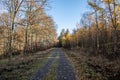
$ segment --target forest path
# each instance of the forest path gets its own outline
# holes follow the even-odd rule
[[[65,53],[62,49],[58,48],[57,48],[52,51],[52,55],[50,56],[48,61],[45,63],[43,67],[39,69],[37,73],[36,73],[32,76],[31,80],[77,80],[76,77],[75,73],[73,69],[72,65],[65,55]]]

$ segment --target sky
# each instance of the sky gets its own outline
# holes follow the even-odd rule
[[[57,30],[58,36],[63,28],[65,29],[69,29],[70,32],[72,32],[72,30],[76,28],[76,23],[79,23],[80,21],[80,17],[81,19],[82,14],[89,10],[87,3],[87,0],[52,0],[52,2],[50,4],[51,8],[52,7],[48,12],[49,15],[53,17],[54,21],[57,25]]]
[[[50,4],[49,4],[51,8],[50,10],[46,10],[48,14],[48,15],[52,16],[52,17],[54,21],[57,25],[57,29],[58,37],[62,29],[69,29],[69,30],[72,34],[72,30],[76,28],[76,24],[80,22],[80,19],[83,13],[87,12],[89,9],[87,4],[87,0],[49,0],[50,2]],[[1,6],[0,6],[1,8],[0,13],[4,11],[4,8],[3,10]]]

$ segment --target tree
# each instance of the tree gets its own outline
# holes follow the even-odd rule
[[[119,1],[120,0],[103,0],[103,3],[104,1],[106,5],[107,3],[106,7],[106,9],[108,5],[108,14],[110,15],[110,19],[112,24],[112,26],[114,30],[113,29],[114,36],[113,34],[114,40],[114,53],[117,53],[118,48],[117,44],[118,40],[117,31],[118,25],[119,11],[118,13],[120,6],[117,6],[120,4]]]
[[[12,48],[13,40],[14,28],[15,20],[18,12],[21,6],[21,4],[22,4],[24,0],[6,0],[2,1],[3,8],[4,7],[7,11],[8,13],[10,18],[10,22],[9,27],[10,25],[10,31],[9,36],[10,34],[9,39],[9,55],[11,59],[12,55]]]
[[[99,7],[100,1],[98,0],[94,0],[96,1],[89,0],[88,3],[94,10],[95,16],[96,28],[97,34],[96,35],[96,39],[97,47],[96,45],[97,49],[98,51],[99,49],[99,45],[100,47],[99,40],[99,31],[98,18],[98,11],[102,8]]]
[[[62,30],[59,37],[59,46],[62,47],[65,45],[65,29],[62,29]]]
[[[70,49],[71,46],[70,45],[71,36],[69,30],[67,28],[65,35],[65,47],[69,49]]]
[[[22,26],[23,24],[26,28],[25,33],[25,38],[24,49],[23,53],[26,53],[28,45],[28,29],[32,28],[30,27],[32,26],[36,26],[36,24],[39,24],[41,20],[42,16],[44,19],[43,14],[45,14],[43,9],[42,8],[46,7],[43,5],[46,5],[47,0],[42,1],[44,0],[39,1],[33,0],[27,0],[25,1],[24,2],[24,8],[23,6],[22,11],[25,13],[23,15],[25,16],[22,22]],[[30,32],[31,36],[31,47],[32,45],[32,40],[33,34],[31,33]],[[36,37],[37,39],[37,35],[36,33]]]
[[[1,53],[8,53],[9,57],[11,58],[13,53],[16,54],[16,52],[19,53],[23,53],[34,52],[40,50],[46,49],[51,47],[55,45],[56,43],[56,27],[55,22],[54,22],[52,17],[47,14],[46,15],[45,9],[47,5],[46,5],[48,0],[39,0],[41,1],[35,0],[4,0],[6,1],[2,1],[2,3],[1,3],[6,10],[6,12],[2,13],[0,16],[0,35],[3,37],[0,40],[3,43],[1,47],[1,44],[0,47],[4,48],[4,51]]]

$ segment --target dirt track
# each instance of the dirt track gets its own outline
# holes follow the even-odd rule
[[[37,73],[36,73],[32,76],[31,80],[43,80],[45,79],[43,78],[48,76],[45,74],[49,73],[49,70],[52,64],[56,58],[57,56],[58,58],[58,63],[57,61],[58,66],[55,68],[57,68],[56,71],[56,78],[54,79],[59,80],[76,80],[76,76],[74,72],[73,68],[71,64],[65,55],[63,50],[61,49],[54,49],[53,53],[52,51],[52,56],[50,56],[49,60],[45,63],[43,67],[39,69]],[[51,80],[50,78],[49,80]]]

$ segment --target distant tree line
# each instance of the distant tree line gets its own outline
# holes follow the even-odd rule
[[[119,54],[120,52],[120,1],[118,0],[88,0],[88,3],[92,10],[85,13],[84,13],[81,19],[79,24],[77,24],[77,29],[74,29],[72,34],[68,33],[68,31],[62,30],[59,39],[59,45],[66,48],[78,48],[76,47],[84,48],[92,52],[98,53],[102,53],[106,55],[106,54],[108,55]]]

